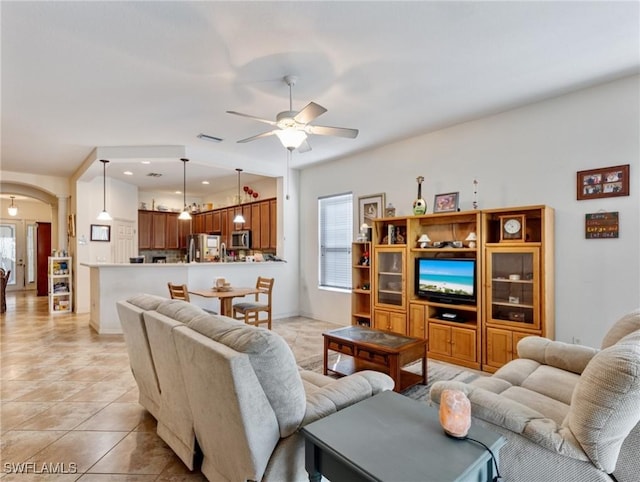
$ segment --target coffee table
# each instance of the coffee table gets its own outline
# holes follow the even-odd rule
[[[389,375],[395,382],[394,391],[399,392],[419,383],[427,384],[427,341],[420,338],[410,337],[391,332],[356,326],[334,329],[324,333],[324,358],[323,371],[326,376],[330,371],[339,375],[348,375],[356,371],[370,369],[383,372]],[[402,367],[417,360],[422,360],[422,370],[420,375],[402,369]],[[329,351],[334,351],[349,356],[344,360],[340,360],[329,368],[328,363]]]
[[[403,481],[472,482],[485,481],[490,482],[496,474],[494,464],[488,451],[480,445],[470,441],[454,439],[445,435],[440,425],[437,408],[390,391],[386,391],[323,418],[300,429],[305,438],[305,465],[310,481],[321,481],[321,474],[332,481],[385,481],[392,482]],[[502,435],[472,423],[468,436],[487,445],[498,459],[499,450],[507,441]]]

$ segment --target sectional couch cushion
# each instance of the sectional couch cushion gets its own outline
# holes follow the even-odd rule
[[[143,311],[155,310],[159,305],[167,301],[167,299],[156,295],[144,294],[138,294],[126,300],[129,303],[139,308]]]
[[[190,323],[192,320],[201,316],[208,316],[206,312],[201,308],[195,305],[179,300],[175,299],[165,300],[155,308],[155,311],[168,317],[176,321],[186,324]]]
[[[595,466],[608,473],[614,472],[621,446],[627,436],[640,420],[640,331],[636,331],[596,355],[585,369],[574,390],[569,413],[563,425],[569,428]]]
[[[277,418],[281,437],[287,437],[296,431],[304,417],[306,408],[306,397],[301,377],[293,354],[283,338],[269,330],[244,324],[243,322],[220,316],[210,315],[193,319],[189,324],[189,328],[231,348],[236,351],[247,355],[259,382]]]

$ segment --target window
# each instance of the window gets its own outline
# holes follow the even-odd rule
[[[320,287],[351,290],[351,244],[353,233],[353,195],[349,193],[320,198],[318,202],[319,214],[319,242],[320,246],[319,259],[319,281]]]

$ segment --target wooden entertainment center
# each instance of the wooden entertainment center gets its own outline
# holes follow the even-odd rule
[[[371,243],[354,243],[352,323],[428,339],[428,357],[468,367],[492,372],[517,356],[516,345],[521,338],[532,335],[554,338],[554,210],[547,206],[531,206],[375,219],[373,225]],[[419,293],[416,280],[416,262],[418,258],[475,260],[474,292],[472,299],[459,300]],[[369,251],[369,266],[363,267],[359,263],[365,250]],[[426,245],[417,241],[424,235],[431,239]]]

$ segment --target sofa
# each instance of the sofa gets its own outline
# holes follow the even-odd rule
[[[201,460],[201,471],[209,480],[252,481],[284,481],[309,480],[304,465],[304,440],[298,429],[305,425],[394,386],[393,380],[385,374],[366,370],[338,379],[299,369],[288,345],[277,333],[223,316],[210,314],[187,302],[143,294],[116,303],[134,377],[139,389],[139,402],[158,420],[157,433],[191,470],[196,469]]]
[[[608,481],[629,482],[639,480],[640,468],[640,335],[640,309],[624,316],[613,325],[603,340],[600,349],[563,343],[539,337],[526,337],[517,344],[518,358],[509,362],[491,376],[478,378],[469,383],[443,381],[434,383],[430,392],[431,403],[439,403],[443,389],[457,389],[462,391],[470,398],[473,420],[503,434],[508,439],[500,454],[500,471],[505,481],[543,482],[552,481]]]

